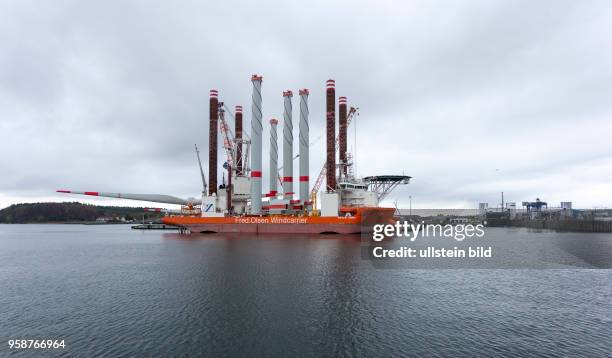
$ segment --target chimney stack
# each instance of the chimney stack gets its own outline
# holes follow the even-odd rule
[[[337,187],[336,178],[335,142],[335,80],[329,79],[326,84],[326,97],[327,131],[327,145],[326,168],[326,172],[327,192],[335,192]]]
[[[242,110],[242,106],[238,105],[235,108],[235,128],[236,150],[236,161],[235,166],[236,164],[237,175],[242,175],[243,171],[242,154],[242,142],[241,144],[242,137],[243,125],[242,121],[243,117]]]
[[[308,101],[309,89],[302,89],[299,91],[300,99],[300,111],[299,134],[299,193],[299,198],[304,206],[305,209],[310,201],[309,194],[309,130],[308,115],[309,117]]]
[[[218,131],[218,91],[214,89],[210,90],[209,113],[209,168],[209,195],[217,194],[217,151],[218,143],[217,145]]]
[[[275,197],[278,191],[278,155],[277,132],[277,127],[278,121],[275,119],[270,119],[270,158],[269,162],[270,168],[270,174],[269,197]]]
[[[253,85],[252,98],[251,140],[251,190],[251,214],[256,215],[261,215],[262,211],[262,185],[261,181],[262,173],[262,104],[261,87],[263,76],[253,75],[251,79]]]
[[[340,172],[340,176],[346,177],[348,173],[347,160],[347,101],[346,97],[339,97],[339,152]]]
[[[283,192],[285,200],[292,200],[294,192],[293,191],[293,134],[292,111],[292,91],[288,90],[283,92],[284,101],[283,126]]]

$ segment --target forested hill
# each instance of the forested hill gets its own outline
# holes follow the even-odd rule
[[[124,219],[129,221],[134,219],[138,220],[142,219],[144,212],[143,208],[106,206],[99,206],[74,202],[52,203],[34,203],[16,204],[0,210],[0,223],[32,223],[55,222],[65,222],[94,221],[99,218],[103,218],[109,221]],[[154,219],[161,215],[152,213],[146,213],[147,218]]]

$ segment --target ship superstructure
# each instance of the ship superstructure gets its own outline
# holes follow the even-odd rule
[[[312,233],[358,233],[374,222],[392,222],[394,209],[379,207],[380,202],[398,185],[407,184],[412,177],[402,175],[387,175],[359,178],[355,176],[353,157],[347,150],[347,129],[359,112],[358,107],[348,107],[346,97],[340,97],[338,109],[339,116],[338,133],[336,137],[336,97],[335,80],[326,81],[326,160],[310,191],[309,160],[310,133],[308,99],[311,92],[307,89],[299,89],[298,120],[294,122],[293,93],[290,89],[282,93],[283,103],[282,125],[276,117],[269,120],[270,157],[267,176],[269,180],[269,192],[263,193],[262,143],[264,138],[262,111],[262,76],[251,76],[252,89],[250,135],[243,130],[243,106],[236,105],[233,112],[219,98],[219,92],[214,89],[209,92],[209,121],[208,182],[204,173],[198,148],[195,148],[202,180],[202,198],[181,199],[173,196],[154,194],[130,194],[61,190],[57,192],[149,201],[160,203],[181,205],[181,213],[167,212],[164,223],[183,227],[191,232],[247,232],[272,233],[289,232]],[[217,161],[219,136],[225,153],[223,180],[218,186]],[[298,175],[294,176],[293,162],[299,158]],[[278,152],[282,147],[282,168],[278,166],[279,161]],[[233,117],[234,129],[230,128],[227,117]],[[298,155],[294,157],[294,142],[298,145]],[[294,123],[298,128],[296,142]],[[278,143],[280,129],[282,146]]]

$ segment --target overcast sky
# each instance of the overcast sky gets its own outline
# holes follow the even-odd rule
[[[263,74],[264,168],[268,166],[269,118],[282,118],[282,90],[310,88],[311,156],[311,178],[316,177],[324,161],[324,102],[325,80],[335,78],[338,96],[347,96],[349,104],[361,108],[356,124],[356,167],[358,175],[405,174],[415,177],[410,185],[399,188],[388,198],[407,208],[410,194],[415,207],[477,207],[477,202],[499,203],[502,190],[507,201],[544,200],[555,206],[561,201],[573,201],[575,207],[612,206],[612,3],[608,1],[345,1],[217,2],[87,1],[17,1],[0,1],[0,208],[19,202],[79,200],[85,202],[138,205],[142,203],[57,195],[55,189],[171,194],[184,197],[198,196],[201,186],[193,145],[208,147],[208,90],[218,88],[221,100],[232,106],[240,104],[245,107],[245,127],[250,131],[250,75]],[[349,150],[355,151],[355,127],[349,129]],[[298,118],[298,96],[294,97],[294,118]],[[264,171],[264,191],[269,182]]]

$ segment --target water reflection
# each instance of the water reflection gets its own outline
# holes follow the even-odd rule
[[[612,293],[611,270],[383,270],[361,255],[362,243],[359,236],[324,235],[314,236],[282,235],[263,236],[209,235],[184,236],[171,233],[135,232],[126,227],[70,227],[57,226],[0,226],[0,336],[66,336],[70,341],[72,356],[428,356],[435,354],[443,356],[605,356],[610,352],[609,327],[609,303]],[[546,248],[558,234],[495,230],[490,233],[509,245],[526,239],[525,247]],[[591,240],[587,235],[566,238],[605,246],[612,236]],[[560,251],[581,254],[561,237]]]

